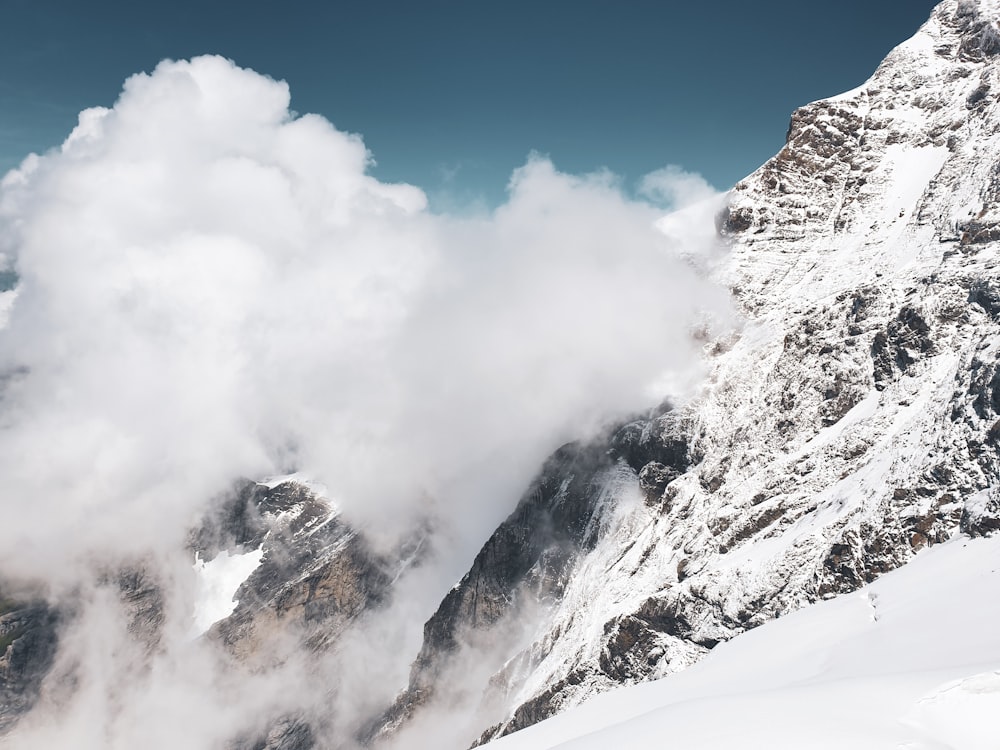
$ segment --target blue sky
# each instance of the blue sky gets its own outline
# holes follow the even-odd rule
[[[499,203],[511,172],[534,150],[549,155],[560,170],[582,173],[606,166],[632,183],[643,174],[671,163],[702,174],[718,188],[727,188],[780,148],[791,111],[799,105],[861,84],[890,49],[915,31],[935,4],[929,0],[843,0],[835,4],[779,0],[750,3],[726,0],[710,3],[577,1],[573,2],[294,2],[279,4],[271,0],[147,3],[101,0],[87,4],[62,0],[3,0],[0,33],[0,171],[15,166],[26,153],[59,144],[72,127],[80,108],[111,104],[128,74],[151,69],[161,59],[216,53],[290,84],[294,110],[323,114],[339,128],[362,134],[378,162],[373,172],[382,179],[407,181],[425,188],[437,204]]]

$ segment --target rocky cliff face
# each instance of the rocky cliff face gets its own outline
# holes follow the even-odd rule
[[[1000,51],[997,3],[947,0],[913,38],[893,51],[866,84],[851,93],[805,106],[793,115],[785,148],[733,190],[718,226],[732,247],[722,274],[746,315],[740,335],[711,345],[711,381],[697,399],[671,416],[686,448],[682,462],[618,461],[593,492],[606,498],[586,515],[600,537],[563,564],[559,587],[545,589],[546,605],[525,645],[512,650],[483,692],[502,696],[500,718],[480,740],[514,731],[614,685],[650,679],[688,666],[721,641],[817,599],[851,591],[957,532],[986,533],[996,525],[995,488],[1000,478],[1000,335],[1000,280],[996,240],[1000,238]],[[496,580],[489,544],[431,622],[403,704],[412,706],[429,664],[453,648],[440,622],[480,629],[491,626],[469,602],[479,580]],[[532,518],[514,514],[504,534],[510,558],[531,547]],[[511,598],[529,596],[531,588],[506,579],[501,589]],[[614,461],[613,442],[603,450]]]

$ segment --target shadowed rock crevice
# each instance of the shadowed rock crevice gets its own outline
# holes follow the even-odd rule
[[[897,374],[905,374],[920,359],[933,351],[934,345],[930,333],[930,326],[918,310],[911,306],[904,306],[895,319],[891,321],[885,330],[877,333],[873,340],[871,351],[876,389],[883,390],[886,386]]]

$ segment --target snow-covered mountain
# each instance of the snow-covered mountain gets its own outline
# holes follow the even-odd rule
[[[533,626],[490,681],[495,719],[483,738],[518,730],[614,686],[648,680],[686,668],[706,655],[715,645],[812,602],[854,590],[963,530],[974,535],[996,525],[1000,437],[1000,277],[996,244],[1000,215],[999,5],[945,1],[916,35],[893,51],[868,82],[850,93],[804,106],[793,115],[785,148],[733,190],[718,226],[732,247],[722,272],[747,318],[739,335],[711,344],[712,376],[702,394],[681,409],[628,427],[657,445],[637,461],[624,455],[600,477],[567,469],[565,482],[592,482],[581,525],[593,530],[597,540],[577,543],[567,564],[564,542],[531,554],[522,574],[498,595],[491,546],[535,527],[514,514],[430,622],[404,705],[425,701],[428,674],[439,674],[459,632],[492,630],[506,613],[540,604]],[[574,492],[556,492],[547,503],[552,514],[577,501]]]
[[[566,719],[496,743],[498,747],[546,747],[661,706],[641,722],[676,721],[678,696],[716,692],[715,680],[733,680],[742,692],[725,704],[747,716],[762,705],[752,694],[760,670],[776,668],[763,682],[783,701],[816,660],[842,658],[855,643],[837,635],[842,624],[868,652],[904,632],[919,609],[912,588],[925,579],[977,618],[996,615],[976,603],[975,591],[995,592],[996,580],[981,569],[996,557],[996,540],[962,542],[1000,529],[1000,99],[1000,2],[944,0],[917,34],[892,52],[867,83],[849,93],[795,111],[783,150],[732,190],[717,227],[730,249],[714,273],[730,287],[745,319],[737,332],[705,345],[710,376],[696,397],[625,421],[601,436],[565,446],[549,458],[510,516],[494,532],[424,625],[422,641],[381,656],[395,667],[381,691],[357,691],[366,669],[348,660],[358,638],[376,639],[385,620],[428,613],[397,606],[427,550],[423,530],[389,549],[349,526],[323,492],[294,478],[239,485],[191,535],[190,550],[204,560],[242,560],[231,568],[201,566],[200,575],[238,605],[205,618],[206,639],[253,674],[307,655],[319,665],[311,703],[259,714],[257,725],[230,733],[233,748],[463,747],[485,743],[567,711]],[[50,688],[73,680],[42,680],[64,668],[52,655],[59,621],[74,614],[9,594],[0,600],[0,732]],[[107,574],[130,613],[128,631],[155,654],[163,626],[156,576],[139,567]],[[968,678],[960,690],[978,691],[975,674],[958,674],[944,656],[913,690]],[[595,713],[570,710],[602,693],[688,670],[684,675],[601,700]],[[920,555],[915,564],[858,596],[855,591]],[[628,732],[585,741],[584,748],[633,739]],[[991,650],[973,665],[979,672],[1000,667]],[[858,679],[868,673],[832,670],[829,679]],[[895,608],[883,618],[872,618],[883,599]],[[888,681],[897,652],[875,676]],[[951,705],[939,690],[933,710]]]

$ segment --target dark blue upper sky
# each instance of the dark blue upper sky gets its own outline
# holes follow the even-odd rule
[[[156,3],[116,0],[0,0],[0,171],[15,165],[27,152],[57,145],[70,132],[80,108],[112,104],[127,75],[152,68],[159,60],[214,52],[290,84],[295,111],[322,113],[339,128],[361,133],[377,161],[376,176],[419,184],[442,202],[466,203],[479,194],[492,204],[501,199],[509,174],[533,150],[548,154],[563,171],[581,172],[606,166],[631,181],[670,162],[701,173],[718,188],[725,188],[757,167],[781,146],[791,110],[802,104],[861,84],[892,47],[912,34],[931,12],[933,0],[850,0],[816,5],[795,0],[720,0],[704,3],[634,0],[521,1],[315,2],[260,0],[178,0]]]

